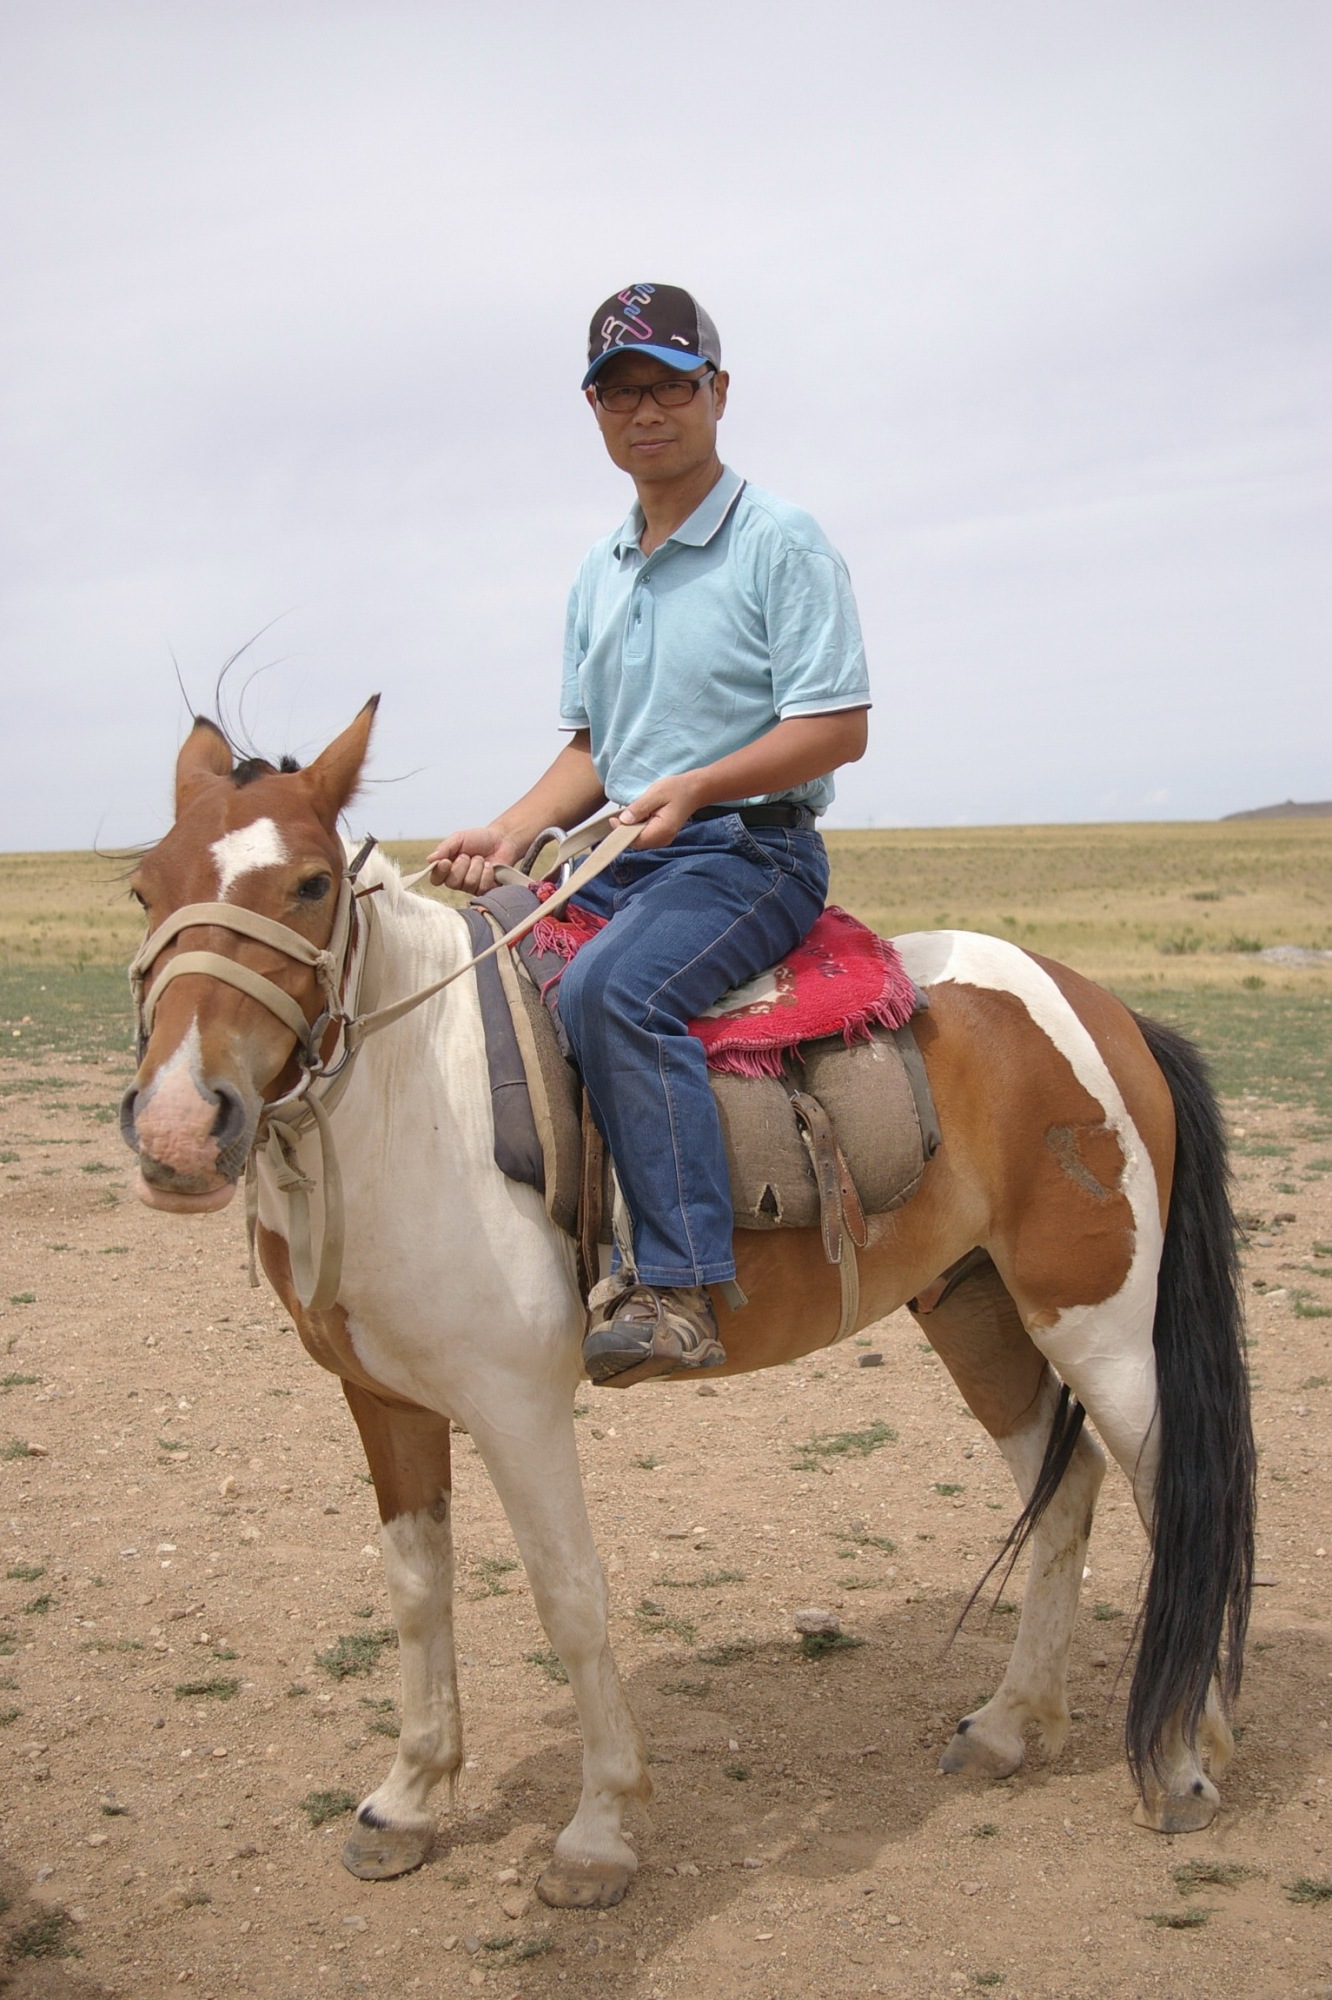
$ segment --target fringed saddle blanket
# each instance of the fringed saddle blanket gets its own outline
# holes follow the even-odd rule
[[[705,1045],[709,1067],[720,1073],[749,1077],[781,1077],[784,1063],[802,1044],[840,1034],[847,1046],[870,1039],[874,1028],[896,1029],[906,1025],[923,1000],[893,945],[837,906],[827,906],[803,941],[782,962],[728,993],[690,1025],[690,1032]],[[573,903],[560,916],[542,920],[531,933],[534,950],[569,961],[607,922]]]

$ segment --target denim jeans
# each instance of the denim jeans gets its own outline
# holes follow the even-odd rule
[[[560,980],[559,1011],[582,1072],[593,1116],[613,1155],[632,1223],[638,1277],[654,1286],[694,1286],[733,1278],[731,1194],[724,1147],[701,1042],[687,1033],[688,1023],[727,992],[783,958],[804,936],[824,906],[829,866],[822,838],[813,830],[746,827],[737,815],[686,824],[668,848],[627,852],[578,895],[582,906],[611,921],[571,961]]]

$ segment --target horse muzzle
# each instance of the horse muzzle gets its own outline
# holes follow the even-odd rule
[[[260,1107],[259,1100],[230,1083],[203,1084],[183,1066],[169,1066],[143,1088],[133,1085],[122,1100],[120,1119],[122,1135],[139,1158],[140,1172],[135,1191],[148,1206],[184,1214],[221,1208],[230,1200],[251,1148]]]

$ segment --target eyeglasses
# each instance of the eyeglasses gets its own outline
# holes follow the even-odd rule
[[[610,385],[594,384],[594,395],[602,408],[614,414],[627,414],[637,410],[644,395],[649,395],[661,407],[669,409],[683,407],[692,401],[697,391],[717,372],[709,365],[707,373],[700,377],[674,377],[646,385],[614,384]]]

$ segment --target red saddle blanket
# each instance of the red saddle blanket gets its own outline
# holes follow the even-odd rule
[[[840,1033],[848,1044],[868,1038],[873,1027],[903,1027],[923,1002],[895,947],[838,906],[827,906],[800,944],[779,964],[727,994],[690,1025],[690,1032],[704,1044],[711,1069],[744,1076],[780,1076],[784,1061],[800,1044]],[[570,902],[560,916],[542,920],[533,931],[533,946],[568,960],[603,927],[606,921]]]

